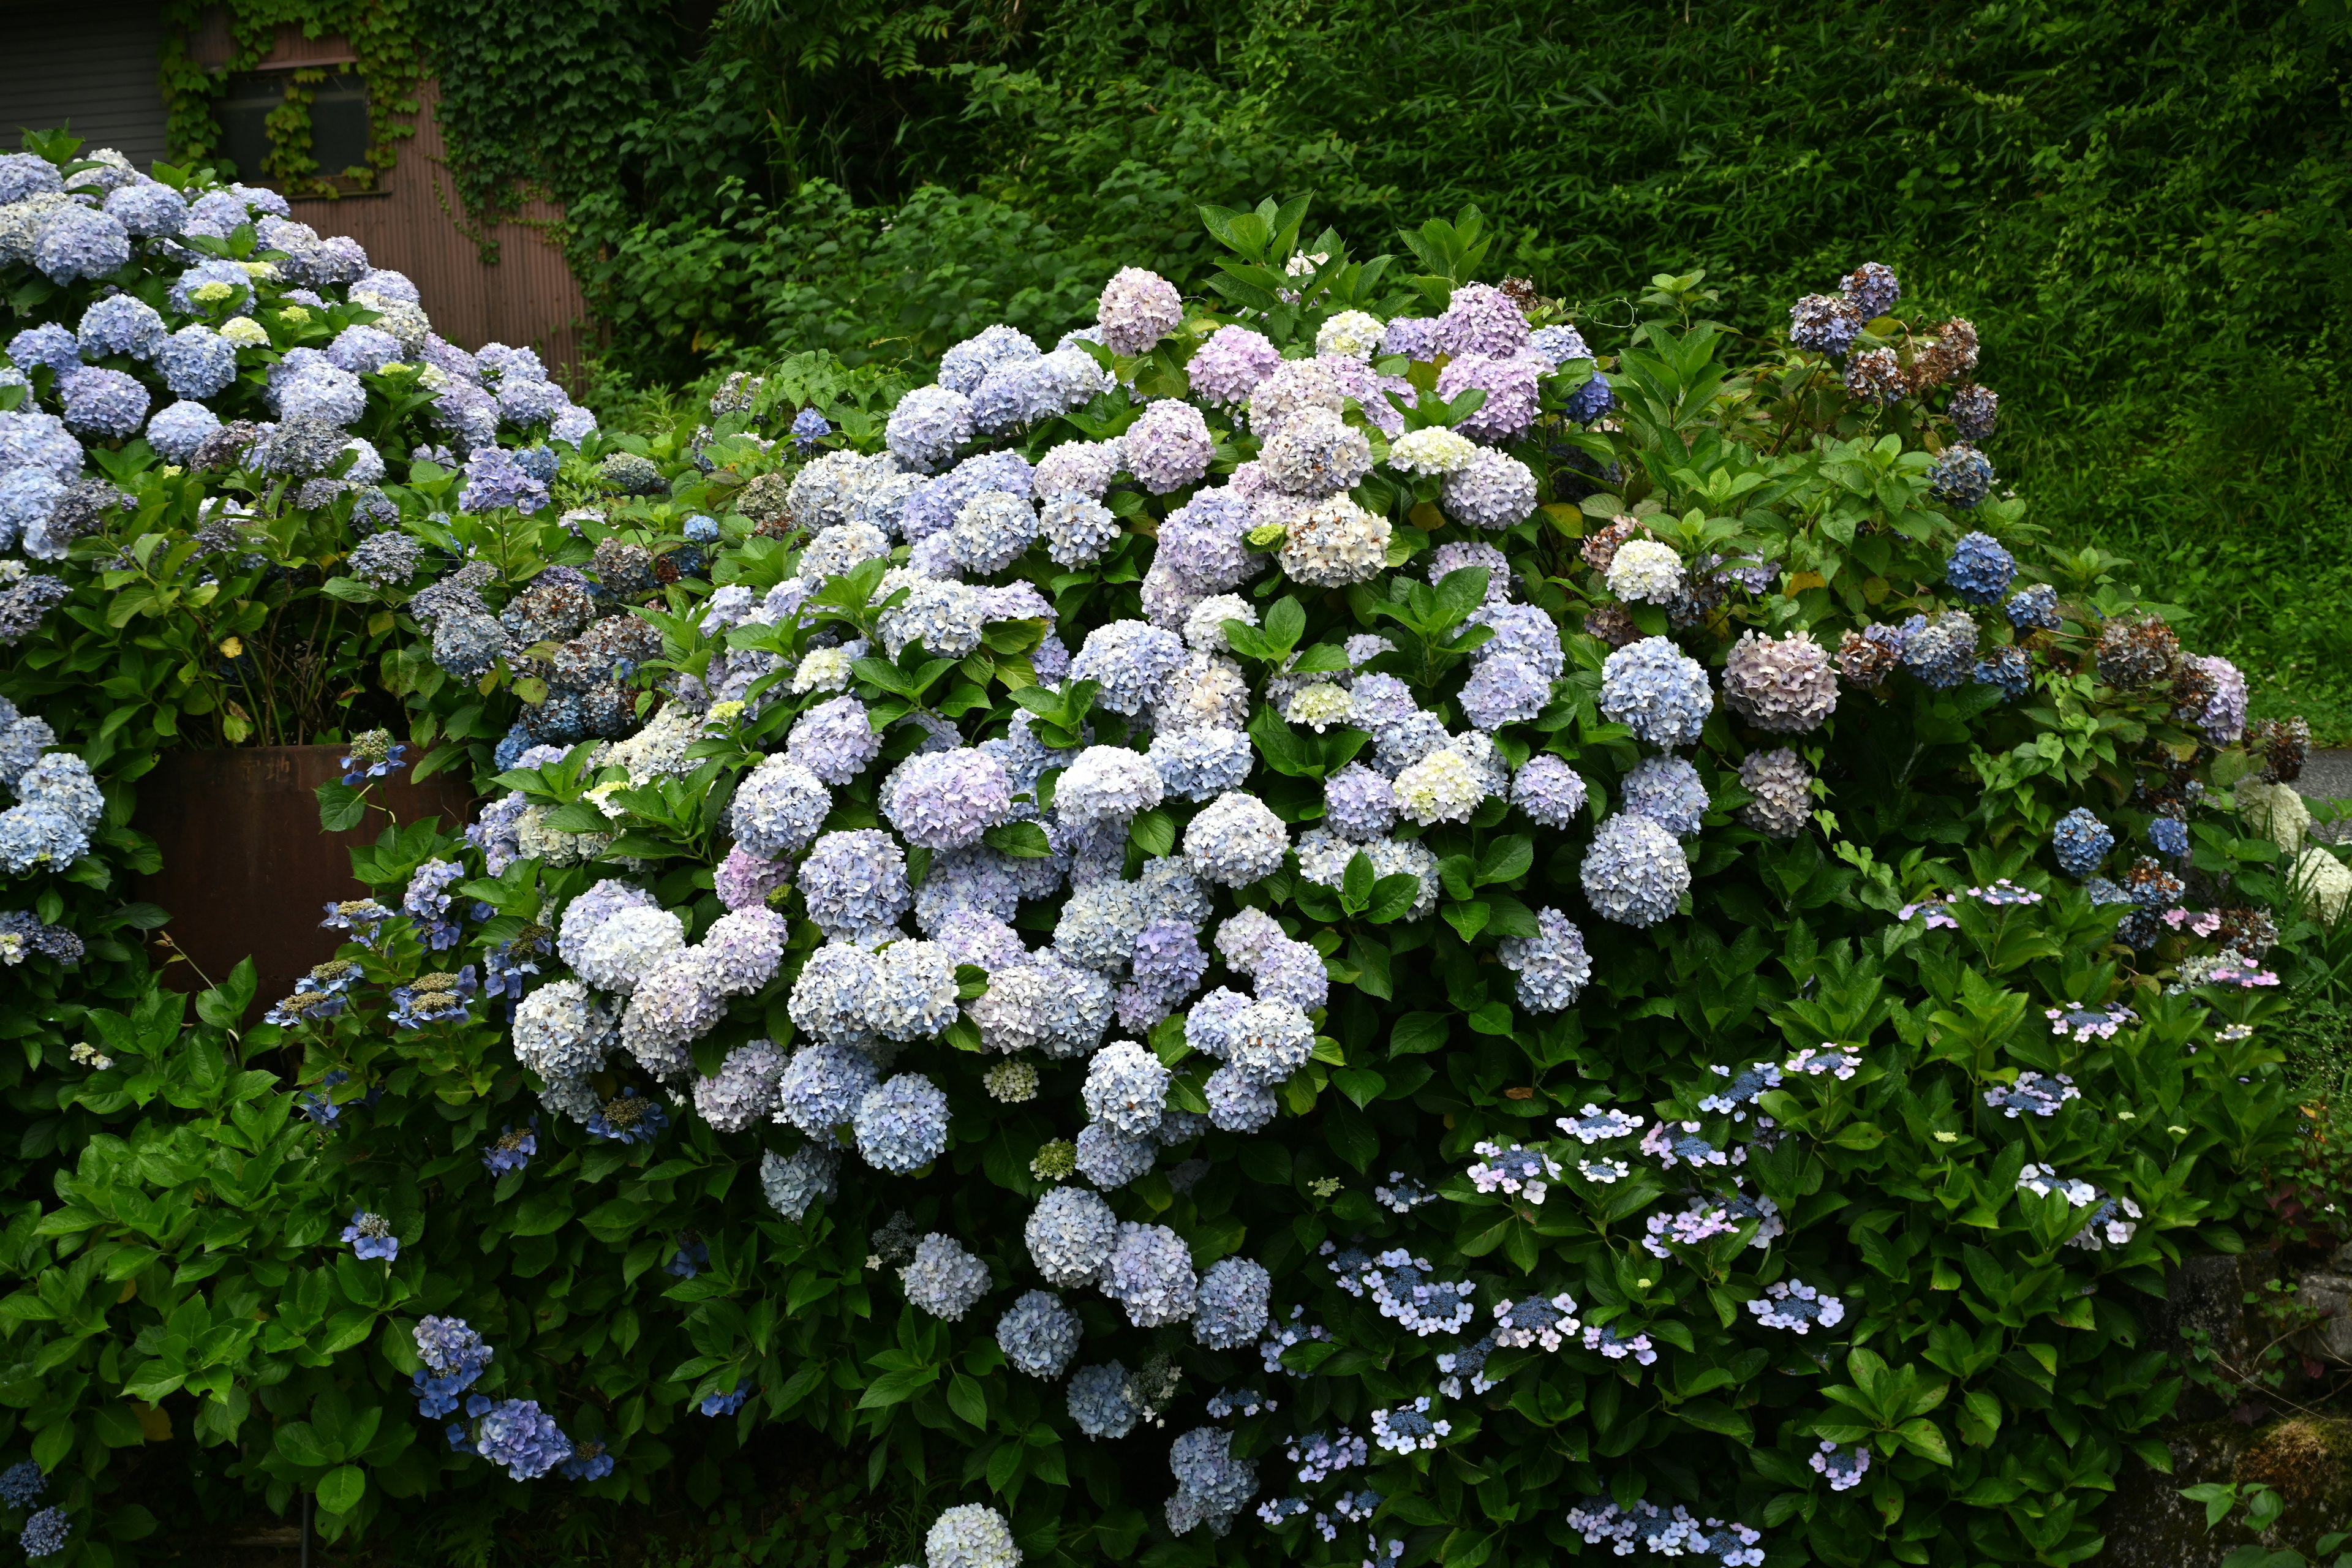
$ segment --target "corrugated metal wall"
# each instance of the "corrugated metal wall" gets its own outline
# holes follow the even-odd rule
[[[499,243],[497,264],[484,264],[475,242],[461,232],[455,215],[462,213],[436,116],[436,84],[422,83],[415,136],[401,142],[397,164],[384,178],[383,194],[291,203],[297,217],[324,234],[344,233],[360,241],[376,265],[404,272],[418,287],[425,310],[441,335],[470,350],[490,341],[534,347],[553,373],[580,363],[587,310],[584,298],[561,251],[531,224],[558,222],[561,210],[541,201],[525,206],[521,222],[498,225],[489,233]]]
[[[16,151],[22,129],[51,130],[68,124],[90,147],[116,147],[142,169],[166,156],[167,117],[159,93],[158,72],[163,29],[156,0],[105,0],[99,4],[63,5],[52,0],[0,0],[0,151]]]

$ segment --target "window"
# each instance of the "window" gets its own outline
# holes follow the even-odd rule
[[[365,82],[353,70],[331,68],[324,80],[304,85],[310,93],[310,157],[316,162],[316,180],[347,190],[370,188],[373,180],[365,164],[372,138]],[[292,71],[275,70],[235,76],[215,109],[223,134],[217,160],[232,177],[247,184],[276,187],[282,184],[268,168],[273,142],[270,117],[286,105],[289,88],[296,83]]]

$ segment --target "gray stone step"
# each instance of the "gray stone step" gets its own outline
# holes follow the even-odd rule
[[[2334,803],[2344,819],[2317,826],[2316,836],[2330,842],[2352,842],[2352,750],[2315,750],[2310,753],[2302,774],[2296,782],[2296,789],[2315,810],[2325,804]]]

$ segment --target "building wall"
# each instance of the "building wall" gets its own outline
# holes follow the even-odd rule
[[[587,309],[583,295],[561,252],[535,225],[558,223],[562,210],[541,201],[527,205],[520,221],[493,226],[499,261],[487,265],[457,219],[462,213],[434,109],[438,98],[435,82],[421,83],[415,136],[401,142],[396,166],[383,177],[381,194],[291,202],[295,216],[323,234],[347,234],[363,245],[374,264],[404,272],[417,285],[425,308],[440,335],[469,350],[492,341],[536,349],[553,375],[580,363]]]
[[[0,0],[0,151],[16,151],[24,129],[51,130],[67,125],[90,147],[116,147],[142,169],[166,156],[167,118],[157,84],[163,29],[157,0],[110,0],[99,5],[60,5],[52,0]]]
[[[518,221],[493,226],[498,261],[486,263],[463,216],[435,112],[438,88],[429,79],[420,85],[414,136],[399,141],[397,162],[374,194],[292,202],[294,216],[323,235],[346,234],[361,242],[376,266],[403,271],[418,286],[424,307],[440,335],[469,351],[493,341],[535,348],[554,374],[580,364],[587,311],[583,296],[561,253],[538,226],[561,220],[561,209],[542,202],[528,205]],[[92,147],[115,146],[142,169],[168,155],[159,79],[163,26],[156,0],[106,0],[99,5],[63,5],[50,0],[0,0],[0,139],[13,151],[18,127],[47,129],[68,123]],[[305,38],[298,27],[287,26],[261,70],[347,62],[354,58],[341,37]],[[197,61],[226,66],[231,47],[225,19],[215,14],[190,42]]]

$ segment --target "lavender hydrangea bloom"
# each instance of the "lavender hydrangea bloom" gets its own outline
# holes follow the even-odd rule
[[[879,1084],[862,1098],[853,1121],[858,1153],[877,1169],[896,1174],[908,1174],[936,1160],[947,1148],[949,1115],[947,1098],[929,1079],[917,1073],[901,1073]]]
[[[1362,764],[1350,762],[1328,776],[1325,783],[1326,805],[1325,822],[1330,830],[1343,838],[1360,844],[1384,835],[1394,826],[1399,810],[1391,781]]]
[[[783,1053],[772,1040],[755,1039],[729,1051],[716,1076],[696,1079],[693,1093],[697,1111],[716,1129],[722,1131],[742,1131],[775,1110],[780,1080],[787,1061]]]
[[[1203,342],[1185,368],[1194,395],[1213,406],[1234,408],[1244,405],[1256,385],[1283,363],[1281,353],[1262,332],[1244,326],[1230,324],[1220,327]]]
[[[1255,760],[1249,736],[1240,730],[1200,726],[1172,734],[1156,734],[1149,747],[1148,761],[1162,780],[1166,795],[1199,803],[1244,784]]]
[[[699,947],[707,958],[707,978],[714,988],[724,994],[749,995],[760,991],[781,969],[790,926],[782,915],[761,905],[722,915],[707,931]]]
[[[1675,837],[1665,827],[1637,815],[1621,813],[1602,822],[1581,865],[1583,889],[1597,912],[1615,922],[1640,927],[1654,926],[1674,913],[1690,883],[1690,868]]]
[[[803,847],[816,836],[833,803],[830,792],[815,773],[788,753],[768,757],[740,784],[730,809],[730,826],[745,854],[773,861]]]
[[[1534,667],[1518,658],[1504,657],[1481,660],[1459,697],[1465,719],[1478,730],[1490,731],[1506,724],[1533,720],[1542,712],[1551,696],[1551,683]]]
[[[1557,755],[1539,753],[1522,765],[1513,781],[1512,802],[1520,811],[1540,826],[1558,828],[1569,827],[1587,801],[1587,787],[1580,773]]]
[[[1680,839],[1696,836],[1708,803],[1707,792],[1694,765],[1679,757],[1652,757],[1642,760],[1622,781],[1623,810],[1650,818]]]
[[[1195,1313],[1199,1288],[1188,1247],[1181,1237],[1167,1226],[1125,1223],[1105,1268],[1103,1293],[1125,1306],[1130,1322],[1139,1329],[1185,1321]]]
[[[1007,1360],[1015,1369],[1038,1379],[1055,1379],[1063,1375],[1077,1352],[1084,1330],[1076,1314],[1048,1290],[1033,1290],[1023,1294],[999,1320],[994,1335]]]
[[[1541,1014],[1557,1013],[1573,1005],[1591,978],[1591,966],[1580,931],[1559,910],[1547,908],[1538,910],[1538,935],[1532,938],[1505,938],[1498,945],[1498,955],[1505,965],[1517,973],[1517,998],[1529,1011]]]
[[[1530,331],[1522,310],[1507,294],[1489,284],[1471,283],[1455,288],[1445,311],[1435,321],[1433,334],[1436,349],[1450,355],[1480,354],[1497,356],[1512,356],[1529,345]]]
[[[1226,488],[1197,492],[1186,506],[1171,513],[1160,529],[1157,560],[1188,580],[1211,590],[1229,589],[1244,581],[1252,569],[1244,538],[1252,524],[1249,504]],[[1220,652],[1225,647],[1221,637],[1215,646]]]
[[[1013,782],[995,755],[970,747],[911,756],[892,776],[883,798],[884,814],[909,845],[935,850],[957,849],[977,844],[986,830],[1008,819],[1013,811]]]
[[[1114,275],[1106,286],[1098,301],[1097,315],[1103,344],[1118,355],[1143,355],[1182,322],[1181,299],[1172,283],[1144,268],[1126,267]]]
[[[971,440],[974,430],[974,412],[968,397],[947,387],[935,385],[915,389],[901,399],[889,415],[886,426],[886,440],[890,453],[915,472],[933,472],[948,464],[957,450]]]
[[[1119,440],[1123,465],[1150,493],[1164,495],[1199,481],[1205,474],[1214,448],[1203,416],[1190,405],[1171,398],[1151,402]]]
[[[1627,725],[1640,740],[1666,750],[1696,744],[1714,703],[1705,669],[1664,637],[1640,639],[1610,655],[1604,663],[1600,705],[1605,717]]]
[[[949,348],[940,357],[940,384],[967,396],[975,392],[992,371],[1006,365],[1038,359],[1042,353],[1034,341],[1015,328],[999,322],[984,328],[981,332]]]
[[[787,757],[804,767],[825,785],[845,785],[862,773],[879,755],[882,742],[873,728],[866,707],[855,697],[845,695],[809,709],[794,722],[788,740]]]
[[[831,937],[856,937],[893,926],[912,902],[904,854],[889,835],[870,828],[826,833],[818,839],[801,869],[801,884],[809,916]]]
[[[1268,1324],[1271,1277],[1263,1266],[1243,1258],[1226,1258],[1211,1266],[1200,1281],[1193,1336],[1199,1343],[1212,1350],[1237,1350],[1255,1342]]]
[[[945,948],[932,942],[896,941],[880,952],[874,984],[866,998],[866,1026],[883,1040],[904,1043],[932,1037],[953,1022],[957,1009],[957,986],[954,960]]]
[[[1089,633],[1071,666],[1072,679],[1091,679],[1101,684],[1096,703],[1106,710],[1125,714],[1139,713],[1155,700],[1165,682],[1185,661],[1185,650],[1180,636],[1139,620],[1109,622]]]
[[[1456,426],[1464,434],[1483,441],[1517,440],[1532,425],[1539,405],[1539,382],[1553,367],[1539,356],[1529,353],[1496,356],[1473,353],[1455,357],[1440,372],[1435,395],[1449,402],[1473,388],[1486,392],[1486,401]]]
[[[798,1047],[779,1072],[775,1098],[775,1121],[795,1127],[814,1138],[828,1138],[835,1128],[852,1123],[866,1095],[877,1086],[880,1078],[871,1057],[845,1046],[819,1041]]]

